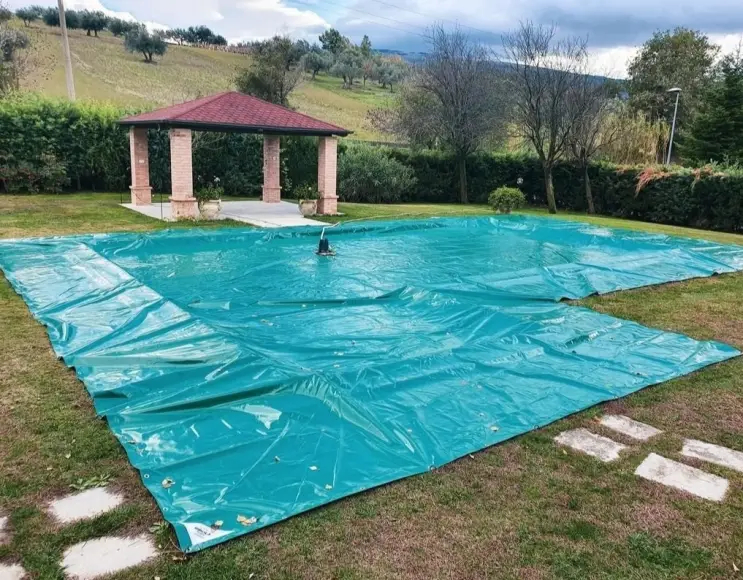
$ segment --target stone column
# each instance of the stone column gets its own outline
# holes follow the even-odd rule
[[[338,141],[337,137],[320,137],[318,145],[318,187],[319,195],[317,211],[321,215],[333,215],[337,214],[337,197],[336,193],[337,173],[337,145]]]
[[[134,205],[147,205],[151,203],[151,190],[149,178],[148,137],[147,129],[131,127],[129,132],[130,142],[131,172],[131,203]]]
[[[263,170],[264,178],[262,198],[263,202],[270,203],[277,203],[281,201],[280,172],[280,137],[273,135],[264,135],[263,162]]]
[[[193,193],[192,148],[192,135],[190,129],[169,129],[171,160],[171,190],[172,194],[170,198],[172,215],[173,219],[195,219],[198,215],[198,205]]]

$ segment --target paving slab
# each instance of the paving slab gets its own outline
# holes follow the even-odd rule
[[[9,539],[9,533],[8,529],[9,525],[9,517],[2,515],[0,515],[0,545],[7,543]]]
[[[737,451],[721,446],[704,442],[698,440],[686,439],[682,449],[682,455],[699,459],[743,473],[743,452]]]
[[[571,448],[589,455],[598,459],[604,462],[610,462],[619,458],[619,453],[627,447],[610,439],[593,433],[584,428],[580,428],[560,433],[555,439],[558,444],[565,445]]]
[[[26,571],[21,565],[17,564],[6,564],[0,563],[0,580],[21,580],[27,577]]]
[[[139,565],[157,556],[157,551],[151,538],[144,534],[139,536],[130,538],[106,537],[85,541],[72,546],[65,551],[60,565],[63,569],[67,578],[71,580],[91,580]]]
[[[662,433],[662,431],[654,427],[641,422],[636,421],[623,415],[603,415],[600,420],[600,424],[612,430],[634,439],[641,441],[645,441],[653,437]]]
[[[636,469],[635,474],[645,479],[678,489],[702,498],[718,502],[722,501],[727,491],[729,483],[726,479],[687,465],[671,460],[656,454],[652,452]]]
[[[81,520],[94,518],[115,508],[122,504],[125,499],[119,494],[113,493],[104,488],[93,488],[50,502],[48,509],[53,518],[60,523],[66,524]]]

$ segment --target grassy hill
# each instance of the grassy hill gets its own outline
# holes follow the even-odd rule
[[[102,32],[98,38],[87,36],[84,31],[69,31],[77,98],[104,100],[121,105],[148,107],[168,105],[205,95],[234,88],[232,80],[237,69],[246,65],[250,57],[200,48],[170,45],[166,54],[155,64],[145,64],[140,56],[124,51],[122,39],[113,37],[109,32]],[[369,82],[366,88],[359,85],[350,90],[341,88],[341,79],[320,75],[314,81],[309,78],[295,91],[290,99],[291,105],[300,111],[353,130],[355,138],[369,140],[389,140],[389,136],[382,135],[371,128],[366,120],[368,109],[385,105],[391,94]],[[27,65],[28,70],[22,84],[22,89],[54,96],[66,96],[66,90],[60,33],[60,29],[37,23],[28,28],[23,28],[30,36],[32,43]]]

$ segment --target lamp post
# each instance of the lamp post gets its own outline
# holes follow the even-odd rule
[[[671,162],[671,158],[675,128],[679,99],[681,88],[675,87],[666,91],[669,93],[675,93],[676,97],[675,102],[674,112],[671,131],[668,151],[666,163],[669,166]]]
[[[59,19],[61,31],[63,50],[64,55],[65,73],[68,97],[71,101],[75,101],[75,92],[70,50],[66,22],[63,0],[58,0]]]

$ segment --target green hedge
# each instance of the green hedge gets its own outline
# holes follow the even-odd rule
[[[129,147],[127,131],[115,122],[132,111],[104,104],[49,99],[27,95],[0,100],[0,191],[54,191],[64,187],[68,190],[126,191],[129,184]],[[679,169],[667,172],[660,168],[622,167],[596,162],[588,168],[597,213],[648,221],[737,232],[743,230],[743,170]],[[361,202],[393,201],[431,203],[458,202],[458,178],[452,157],[441,152],[375,147],[360,145],[348,148],[341,141],[339,167],[352,167],[342,159],[348,149],[367,166],[385,167],[385,181],[360,183],[353,170],[339,181],[339,197]],[[195,133],[193,154],[194,180],[197,188],[218,177],[227,195],[260,196],[262,181],[262,139],[259,135]],[[529,155],[479,153],[467,159],[469,194],[472,203],[487,203],[488,193],[501,186],[520,187],[531,205],[546,206],[542,170],[537,159]],[[282,137],[282,184],[284,196],[293,197],[295,188],[317,184],[317,139],[305,137]],[[553,173],[558,208],[585,212],[586,208],[580,169],[572,163],[560,162]],[[170,192],[169,142],[166,130],[149,132],[151,184],[156,192]],[[648,181],[637,193],[639,179]]]

